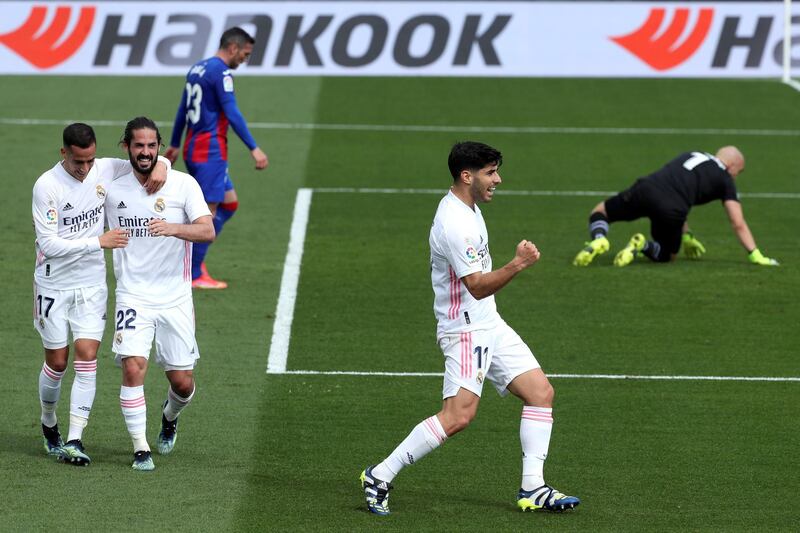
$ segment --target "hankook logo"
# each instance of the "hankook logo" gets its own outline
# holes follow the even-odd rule
[[[411,11],[406,19],[397,20],[382,14],[346,14],[332,15],[319,13],[276,15],[255,11],[249,14],[226,13],[224,28],[245,24],[253,33],[256,44],[248,63],[251,68],[264,65],[268,45],[275,47],[276,52],[271,67],[286,67],[303,63],[311,67],[330,66],[356,68],[372,65],[386,51],[400,67],[424,67],[443,60],[454,66],[467,66],[474,57],[485,66],[501,66],[495,42],[513,17],[507,14],[450,16],[446,14],[421,14]],[[99,39],[92,53],[92,67],[110,66],[115,51],[119,48],[127,67],[138,67],[153,59],[161,66],[187,67],[205,57],[216,42],[212,29],[215,23],[213,15],[198,11],[181,12],[146,11],[115,13],[110,3],[97,17],[98,8],[91,6],[57,6],[50,22],[46,23],[51,8],[42,5],[32,7],[26,20],[16,29],[0,35],[0,42],[37,68],[47,69],[60,65],[75,54],[93,31]],[[178,2],[163,4],[176,10],[190,7]],[[77,21],[67,35],[71,19],[77,12]],[[252,4],[267,10],[269,5]],[[185,33],[186,25],[194,28]]]
[[[88,36],[95,18],[96,8],[92,6],[84,6],[79,9],[77,22],[68,35],[65,34],[71,18],[73,9],[67,6],[60,6],[56,8],[54,16],[47,27],[43,27],[46,19],[49,8],[45,6],[34,6],[31,10],[27,20],[17,29],[5,34],[0,35],[0,42],[12,50],[31,64],[41,69],[51,68],[64,62],[77,52]]]
[[[647,19],[638,29],[626,35],[610,38],[615,42],[626,49],[653,68],[659,71],[669,70],[681,64],[691,57],[700,47],[708,35],[714,13],[714,8],[700,8],[698,16],[693,26],[686,37],[681,40],[686,31],[690,12],[690,8],[676,8],[666,28],[662,28],[667,10],[663,8],[652,8]]]

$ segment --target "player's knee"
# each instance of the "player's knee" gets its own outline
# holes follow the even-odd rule
[[[552,406],[553,404],[555,393],[554,389],[548,381],[541,387],[534,392],[534,394],[536,401],[535,405],[546,407]]]
[[[62,361],[61,360],[55,361],[49,361],[45,364],[52,370],[56,372],[64,372],[67,367],[67,361],[66,359]]]
[[[554,388],[546,379],[545,381],[530,389],[525,394],[520,396],[527,405],[531,405],[539,407],[552,407],[555,394]]]
[[[137,386],[143,384],[147,366],[147,361],[145,358],[136,356],[122,358],[122,365],[123,385],[128,386]]]
[[[463,410],[455,413],[442,413],[440,420],[447,436],[451,436],[463,430],[469,426],[475,415],[475,412],[467,410]]]
[[[451,425],[452,430],[452,434],[457,433],[467,428],[470,424],[474,417],[474,413],[461,413],[454,418],[452,426]]]
[[[193,380],[190,379],[182,382],[178,385],[173,384],[172,388],[175,393],[184,398],[191,396],[194,391],[194,385]]]
[[[63,347],[65,348],[51,349],[45,348],[45,362],[50,369],[56,372],[62,372],[66,370],[68,364],[69,352],[69,347]]]
[[[548,404],[552,406],[554,402],[555,392],[554,388],[548,382],[547,392],[546,390],[545,400]]]
[[[192,374],[180,373],[173,373],[169,378],[171,389],[178,395],[184,398],[191,396],[195,387]]]

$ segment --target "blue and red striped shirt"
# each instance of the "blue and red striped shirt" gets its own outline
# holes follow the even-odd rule
[[[178,147],[185,127],[187,133],[183,149],[184,160],[193,163],[227,161],[227,134],[229,124],[248,148],[252,151],[257,146],[237,105],[234,92],[232,71],[221,58],[214,56],[197,63],[188,71],[180,105],[176,114],[170,145]]]

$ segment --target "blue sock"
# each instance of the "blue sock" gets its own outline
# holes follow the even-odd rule
[[[221,232],[225,223],[233,216],[238,206],[238,202],[230,202],[226,203],[222,203],[217,206],[216,214],[213,219],[213,222],[217,238]],[[195,279],[201,276],[201,266],[207,253],[211,243],[196,243],[193,245],[192,266],[192,278]]]
[[[238,206],[238,202],[231,202],[218,205],[216,213],[213,219],[214,227],[217,235],[220,234],[224,225],[234,214]]]
[[[198,279],[201,275],[201,269],[200,267],[208,250],[210,243],[194,243],[192,250],[192,279]]]

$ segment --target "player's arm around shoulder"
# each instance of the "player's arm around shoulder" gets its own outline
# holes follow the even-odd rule
[[[462,278],[463,282],[473,297],[478,300],[493,295],[506,285],[518,274],[538,261],[540,257],[540,252],[534,243],[526,239],[517,244],[514,258],[501,268],[488,273],[476,272]]]
[[[111,158],[98,158],[95,163],[97,170],[103,181],[112,181],[132,172],[132,166],[129,160],[125,159]],[[158,191],[164,186],[167,176],[171,169],[171,163],[169,159],[163,156],[158,156],[158,160],[153,170],[144,185],[146,191],[148,195],[153,194]]]
[[[144,187],[148,195],[152,195],[162,189],[171,170],[171,162],[167,157],[159,155],[157,162],[152,172],[145,183]]]

